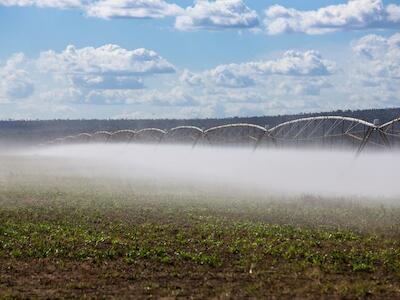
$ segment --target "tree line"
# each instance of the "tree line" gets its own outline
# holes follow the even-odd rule
[[[289,115],[264,116],[252,117],[244,117],[195,119],[144,119],[140,120],[124,119],[77,119],[73,120],[69,119],[39,120],[6,120],[0,121],[0,143],[5,144],[9,143],[25,145],[44,142],[54,138],[77,134],[83,132],[92,133],[99,130],[114,131],[125,129],[131,129],[135,130],[152,127],[163,129],[167,130],[174,127],[186,125],[191,125],[203,128],[208,128],[220,125],[232,123],[248,123],[272,127],[280,123],[300,118],[307,117],[330,115],[352,117],[371,122],[378,118],[381,123],[400,117],[400,108],[388,108],[386,109],[346,110],[340,110],[328,112],[295,114]]]

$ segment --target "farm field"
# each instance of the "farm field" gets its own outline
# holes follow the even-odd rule
[[[183,183],[152,182],[148,180],[126,180],[104,176],[90,177],[69,170],[64,160],[2,155],[0,177],[0,298],[152,298],[266,298],[360,298],[391,299],[400,297],[400,207],[395,198],[385,199],[340,196],[288,195],[253,193],[224,186]]]
[[[159,299],[163,300],[182,299],[288,299],[400,299],[400,0],[259,1],[247,0],[0,0],[0,299]]]

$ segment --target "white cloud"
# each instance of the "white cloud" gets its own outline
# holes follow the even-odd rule
[[[18,53],[9,58],[5,64],[4,68],[0,68],[0,102],[8,102],[16,99],[20,99],[28,97],[33,93],[34,89],[34,85],[27,71],[22,68],[21,66],[24,62],[25,59],[23,53]]]
[[[42,7],[57,8],[61,9],[72,8],[81,8],[89,1],[81,0],[0,0],[0,5],[7,6],[35,6]]]
[[[176,17],[175,26],[178,30],[188,31],[199,30],[250,29],[254,29],[259,26],[259,20],[257,12],[247,7],[242,0],[199,0],[195,1],[194,5],[190,6],[185,9],[176,4],[168,2],[164,0],[0,0],[0,6],[30,6],[45,7],[63,9],[79,9],[84,12],[87,16],[105,19],[123,18],[142,19],[157,19],[170,16]]]
[[[48,90],[41,91],[37,91],[34,96],[30,97],[24,101],[23,101],[17,103],[18,110],[20,110],[26,114],[28,113],[30,119],[36,118],[40,115],[46,118],[58,116],[56,118],[66,118],[71,117],[71,113],[73,113],[81,111],[81,107],[74,107],[73,104],[82,104],[83,94],[79,89],[71,87],[67,88],[48,88]]]
[[[172,73],[176,71],[173,65],[153,51],[142,48],[134,50],[128,50],[116,45],[109,44],[97,48],[91,47],[76,49],[74,45],[69,45],[63,52],[57,53],[51,50],[46,52],[41,53],[39,60],[40,67],[47,71],[57,72],[61,72],[69,74],[96,74],[124,76],[137,75],[144,75],[164,73]]]
[[[222,65],[200,73],[193,73],[188,70],[182,71],[179,78],[175,75],[161,81],[156,78],[146,79],[155,74],[174,73],[176,68],[152,50],[139,49],[130,51],[114,45],[107,45],[99,48],[90,47],[79,49],[71,45],[61,52],[49,51],[42,53],[38,58],[28,61],[29,68],[21,68],[23,56],[19,56],[7,62],[7,70],[22,70],[29,69],[36,82],[35,94],[17,104],[19,109],[49,115],[78,116],[83,107],[92,107],[94,115],[103,109],[114,113],[122,107],[156,117],[184,118],[203,117],[222,117],[236,114],[243,115],[271,113],[282,113],[285,109],[290,110],[300,109],[309,103],[305,99],[319,93],[324,88],[323,77],[334,72],[334,63],[323,59],[318,53],[311,51],[302,52],[288,51],[276,59],[236,64]],[[287,82],[286,91],[278,93],[277,89],[281,90],[281,82]],[[298,95],[300,100],[293,100],[293,94]],[[113,105],[112,109],[104,108],[104,105]],[[145,79],[149,87],[144,87]],[[95,104],[103,108],[93,108]],[[180,84],[179,79],[187,84]]]
[[[314,80],[306,79],[306,80],[303,79],[299,80],[288,80],[280,81],[277,85],[276,91],[281,95],[286,94],[286,95],[309,96],[316,96],[320,95],[322,90],[325,89],[331,88],[334,86],[325,80],[320,79]]]
[[[45,72],[55,73],[58,76],[65,76],[77,87],[93,89],[136,89],[144,87],[141,77],[157,74],[174,73],[176,68],[173,65],[153,51],[141,48],[134,50],[128,50],[115,45],[105,45],[97,48],[89,47],[78,49],[71,45],[63,51],[59,53],[52,51],[42,52],[37,62],[39,69]]]
[[[82,88],[89,89],[140,89],[144,88],[143,80],[140,78],[131,77],[127,76],[116,76],[108,75],[104,76],[96,75],[93,76],[89,75],[79,75],[75,76],[71,76],[71,80],[74,85]]]
[[[185,31],[202,30],[218,30],[235,28],[238,29],[253,28],[259,26],[259,20],[256,11],[252,10],[244,4],[242,0],[218,0],[214,1],[202,0],[195,1],[194,7],[188,7],[182,15],[177,16],[175,26],[177,29]]]
[[[358,30],[370,28],[400,28],[400,5],[391,4],[385,7],[382,0],[349,0],[347,3],[327,6],[316,10],[302,11],[291,8],[287,8],[280,5],[274,5],[270,7],[265,11],[266,16],[264,23],[269,34],[276,34],[296,32],[301,32],[309,34],[320,34],[342,30]]]
[[[203,80],[201,75],[199,74],[194,73],[186,69],[182,72],[182,73],[180,77],[180,81],[188,85],[193,86],[199,85],[203,84]]]
[[[107,19],[116,18],[162,18],[166,16],[175,16],[183,12],[183,9],[177,5],[168,3],[162,0],[103,0],[94,2],[87,6],[86,11],[89,16]]]
[[[400,5],[391,4],[387,6],[386,10],[388,15],[387,16],[387,17],[390,23],[391,22],[399,24],[400,22]]]
[[[216,68],[197,73],[192,72],[188,70],[184,70],[179,78],[180,82],[185,86],[191,88],[201,87],[201,91],[207,88],[208,91],[215,88],[222,88],[233,89],[240,88],[251,87],[255,85],[255,81],[250,73],[246,74],[240,70],[240,64],[230,64],[228,65],[221,65],[216,67]],[[235,92],[240,93],[240,90]]]
[[[273,75],[306,76],[320,76],[331,75],[335,70],[336,66],[334,62],[323,59],[321,55],[316,51],[313,50],[302,52],[290,50],[284,53],[282,58],[275,60],[264,61],[254,64],[262,75]]]
[[[251,62],[236,64],[220,65],[213,69],[205,71],[199,74],[196,74],[186,71],[180,76],[181,81],[190,85],[206,84],[234,88],[243,88],[255,85],[257,81],[262,80],[269,76],[278,75],[302,77],[302,76],[311,77],[326,76],[334,73],[336,66],[334,62],[323,59],[319,53],[315,51],[310,51],[300,52],[291,50],[284,53],[280,58],[273,60],[268,60]]]
[[[142,101],[149,104],[163,106],[186,106],[193,105],[197,104],[196,96],[192,95],[186,90],[181,87],[177,86],[167,91],[155,90],[157,89],[138,91],[137,94],[136,99],[140,99]],[[134,103],[135,99],[128,99],[126,102],[127,104]]]
[[[264,103],[268,100],[268,96],[265,92],[263,88],[255,87],[249,89],[240,89],[218,88],[211,88],[205,89],[202,95],[202,103],[206,103],[210,104],[215,103],[222,103],[226,104],[228,103],[232,104],[253,103]]]
[[[251,86],[255,84],[255,80],[251,77],[255,74],[253,74],[251,69],[246,67],[246,66],[234,64],[228,65],[222,65],[218,66],[214,69],[207,71],[203,74],[204,80],[211,82],[216,85],[224,87],[237,88],[242,88]]]
[[[58,88],[52,89],[39,93],[35,102],[45,103],[49,104],[50,103],[56,104],[71,103],[81,103],[84,98],[84,96],[83,92],[79,89],[72,87],[69,87],[65,88]]]
[[[0,5],[5,6],[18,6],[22,7],[29,6],[35,6],[45,8],[70,9],[79,9],[85,12],[87,16],[106,19],[119,18],[135,18],[140,19],[149,18],[153,19],[158,18],[162,18],[168,16],[176,16],[179,14],[183,13],[184,9],[175,4],[168,3],[163,0],[0,0]]]
[[[180,77],[180,81],[185,84],[192,87],[199,86],[216,86],[228,88],[244,88],[249,87],[255,85],[255,70],[248,68],[243,64],[230,64],[228,65],[220,65],[213,69],[207,70],[203,72],[199,73],[195,73],[185,70]]]
[[[353,46],[353,51],[360,56],[363,60],[360,64],[360,72],[364,74],[365,76],[370,78],[369,82],[375,78],[373,77],[384,77],[394,79],[400,79],[400,33],[397,33],[388,38],[377,35],[368,35],[358,40]]]
[[[85,97],[87,103],[98,104],[117,104],[140,105],[142,104],[163,107],[164,106],[185,106],[198,104],[195,96],[191,95],[185,90],[178,86],[170,90],[164,91],[155,89],[133,90],[91,90]]]
[[[352,47],[355,54],[347,53],[348,61],[337,69],[335,63],[322,57],[317,51],[288,51],[272,59],[220,65],[208,70],[194,73],[188,70],[181,70],[179,76],[175,74],[176,68],[155,52],[146,49],[128,50],[112,44],[97,48],[90,47],[79,49],[71,45],[61,52],[49,51],[42,53],[38,59],[25,60],[22,54],[14,55],[0,69],[2,80],[0,84],[0,102],[10,103],[18,97],[26,99],[22,101],[14,101],[17,107],[44,115],[55,116],[86,116],[102,115],[109,117],[108,113],[115,115],[120,111],[125,110],[138,116],[166,117],[170,118],[217,117],[256,115],[337,109],[394,106],[399,101],[400,89],[400,33],[388,37],[368,35],[353,43]],[[152,75],[164,73],[172,74],[161,79]],[[13,85],[8,78],[14,78]],[[33,94],[33,81],[35,85],[35,93]]]

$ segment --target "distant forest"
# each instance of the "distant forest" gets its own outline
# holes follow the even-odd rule
[[[190,125],[197,126],[201,128],[208,128],[219,125],[231,123],[248,123],[257,124],[263,126],[267,125],[271,127],[283,122],[299,118],[306,117],[329,115],[345,116],[357,118],[371,122],[375,119],[379,119],[381,123],[400,117],[400,108],[390,108],[386,109],[350,110],[339,110],[330,112],[314,113],[307,113],[291,115],[264,116],[256,117],[237,117],[218,119],[145,119],[141,120],[119,119],[109,119],[105,120],[95,119],[70,120],[66,119],[46,120],[14,120],[0,121],[0,141],[3,145],[11,143],[22,145],[29,145],[46,141],[59,137],[76,134],[84,132],[90,133],[101,130],[112,131],[123,129],[139,129],[153,127],[163,129],[169,129],[177,126],[186,125]]]

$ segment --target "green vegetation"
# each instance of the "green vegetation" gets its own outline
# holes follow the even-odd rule
[[[166,188],[161,192],[148,186],[117,183],[87,182],[64,179],[64,188],[51,184],[44,186],[24,183],[1,185],[0,197],[0,298],[51,297],[103,297],[119,295],[123,297],[178,296],[199,298],[210,297],[234,298],[255,297],[305,298],[334,297],[363,298],[400,297],[400,206],[347,199],[322,199],[306,196],[296,199],[285,199],[271,196],[246,198],[238,192],[234,197],[211,190],[207,193],[180,188],[179,192]]]

